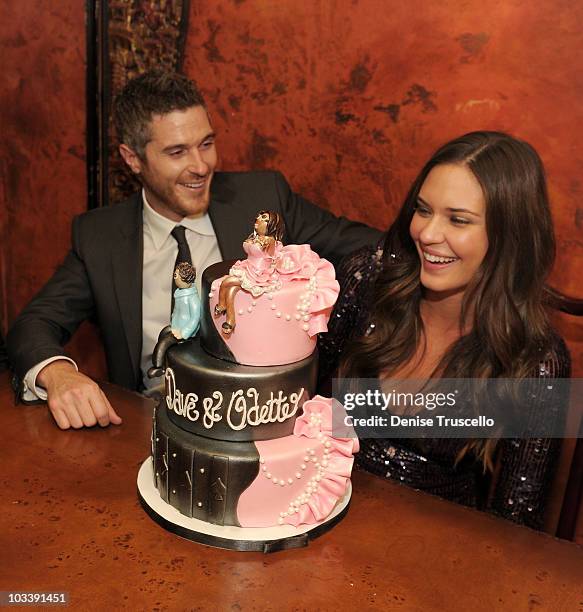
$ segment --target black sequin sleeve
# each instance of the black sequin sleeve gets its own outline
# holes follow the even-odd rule
[[[553,479],[562,441],[557,438],[531,438],[529,439],[504,439],[499,442],[500,466],[499,476],[495,486],[490,511],[513,521],[539,530],[542,526],[546,502]],[[563,340],[557,338],[552,356],[541,362],[537,374],[540,381],[545,383],[534,399],[529,411],[530,428],[537,429],[537,421],[550,419],[558,423],[564,423],[568,401],[568,385],[564,385],[564,379],[570,378],[570,356]],[[553,387],[553,379],[563,379],[563,383],[556,385],[556,393]]]
[[[328,332],[321,335],[318,342],[319,356],[319,386],[320,392],[330,394],[331,380],[338,367],[340,357],[351,339],[363,335],[366,330],[375,283],[382,266],[382,258],[383,252],[381,247],[364,247],[345,257],[337,269],[337,279],[340,285],[340,294],[328,324]]]

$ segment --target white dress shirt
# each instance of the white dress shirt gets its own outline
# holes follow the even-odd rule
[[[178,251],[178,246],[170,231],[177,225],[186,227],[186,237],[191,253],[192,263],[197,272],[196,286],[200,296],[202,272],[209,266],[222,260],[213,226],[208,213],[193,217],[183,218],[180,223],[169,220],[152,209],[143,193],[144,205],[144,245],[142,311],[143,322],[142,329],[143,342],[142,346],[141,363],[144,385],[148,389],[160,383],[159,379],[148,379],[146,373],[151,364],[151,356],[161,329],[170,323],[172,282],[173,270]]]
[[[197,272],[196,285],[200,296],[202,272],[209,266],[222,260],[214,230],[208,212],[197,216],[184,218],[179,222],[175,222],[161,215],[152,209],[142,190],[143,204],[143,282],[142,305],[142,337],[141,368],[144,386],[149,389],[160,385],[160,378],[149,379],[146,372],[151,365],[151,357],[161,329],[170,323],[172,282],[173,270],[178,251],[178,244],[170,233],[177,224],[186,227],[186,237],[191,253],[192,263]],[[45,366],[54,361],[64,359],[76,366],[75,362],[65,356],[56,356],[39,363],[29,370],[24,378],[25,388],[23,399],[29,401],[47,398],[46,390],[36,385],[36,377]]]

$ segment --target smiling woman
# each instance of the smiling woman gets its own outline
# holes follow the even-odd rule
[[[529,144],[498,132],[472,132],[444,145],[431,157],[415,180],[395,221],[378,250],[360,250],[345,260],[338,274],[342,289],[329,332],[320,344],[323,377],[329,376],[339,363],[340,378],[425,379],[429,378],[500,379],[561,378],[570,376],[570,359],[564,342],[550,327],[543,298],[544,284],[554,259],[555,243],[543,167],[539,156]],[[547,490],[557,458],[558,440],[542,438],[519,440],[504,439],[499,430],[495,439],[361,439],[360,464],[370,471],[465,504],[483,507],[518,522],[540,527]],[[525,413],[516,415],[526,421],[534,419],[557,419],[562,407],[551,402],[564,402],[562,396],[551,401],[533,400]],[[502,466],[493,493],[488,497],[489,477],[496,462]],[[477,415],[479,406],[468,406]]]
[[[488,245],[485,218],[485,203],[483,193],[479,183],[470,170],[464,164],[443,164],[435,167],[430,171],[421,188],[410,228],[410,233],[421,260],[420,282],[425,289],[426,297],[434,293],[448,292],[452,294],[457,292],[461,295],[478,270],[487,251]]]

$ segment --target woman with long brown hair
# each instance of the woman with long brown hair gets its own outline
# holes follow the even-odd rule
[[[436,151],[417,176],[393,225],[377,249],[363,249],[346,258],[338,272],[342,292],[326,336],[320,340],[322,378],[329,378],[335,370],[341,378],[422,379],[434,378],[500,379],[565,378],[570,375],[570,358],[564,343],[549,325],[544,300],[544,284],[554,260],[555,244],[543,166],[538,154],[529,144],[499,132],[472,132],[446,144]],[[552,438],[502,439],[363,439],[357,462],[367,470],[461,503],[485,508],[518,522],[539,528],[560,442]],[[534,401],[532,411],[557,410]],[[500,466],[493,487],[490,479],[494,466]]]

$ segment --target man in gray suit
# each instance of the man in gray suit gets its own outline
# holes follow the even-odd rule
[[[54,419],[62,429],[122,422],[97,384],[81,372],[62,348],[83,320],[94,318],[101,329],[110,380],[129,389],[143,390],[151,384],[146,374],[158,333],[169,321],[172,274],[182,240],[186,239],[199,280],[205,267],[221,260],[244,257],[242,243],[250,231],[258,209],[271,209],[284,216],[287,243],[310,243],[315,251],[334,262],[360,246],[376,242],[381,233],[364,225],[336,217],[293,193],[282,175],[276,172],[215,172],[217,157],[215,136],[203,98],[190,80],[183,76],[158,70],[143,74],[129,82],[117,98],[114,113],[122,158],[143,184],[142,191],[120,204],[91,211],[73,219],[72,247],[63,264],[12,325],[7,338],[8,351],[17,376],[22,400],[46,399]]]

